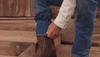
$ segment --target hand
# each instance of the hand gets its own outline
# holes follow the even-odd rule
[[[47,36],[51,38],[53,38],[59,35],[59,34],[61,30],[62,29],[53,23],[51,23],[48,28],[47,32]]]

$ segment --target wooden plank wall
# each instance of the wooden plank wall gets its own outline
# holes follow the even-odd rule
[[[34,7],[32,6],[34,6],[33,2],[35,1],[31,0],[0,0],[0,30],[22,30],[26,31],[31,30],[31,31],[35,30],[35,21],[33,20],[35,15]]]
[[[17,16],[21,17],[26,16],[34,16],[35,14],[33,13],[35,13],[33,9],[33,0],[0,0],[0,16],[5,16],[3,17],[8,16],[12,16],[10,17]]]
[[[34,3],[33,5],[34,0],[0,0],[0,16],[3,17],[8,17],[6,16],[11,17],[31,17],[35,16],[34,7]],[[57,15],[59,11],[59,8],[61,7],[51,6],[51,8],[52,10],[53,8],[52,13],[54,19]],[[97,13],[97,17],[99,14],[100,13]],[[75,15],[74,16],[75,18]]]
[[[34,3],[33,5],[34,0],[0,0],[0,16],[3,17],[31,17],[35,16],[34,7]],[[58,13],[59,9],[59,7],[53,6],[50,7],[54,10],[52,10],[53,17],[56,17]]]

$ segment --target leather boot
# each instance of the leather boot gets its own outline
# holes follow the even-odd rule
[[[35,53],[34,57],[57,57],[56,54],[55,46],[54,45],[53,39],[48,38],[50,37],[43,36],[39,36],[37,37],[38,43],[36,45],[36,55]]]

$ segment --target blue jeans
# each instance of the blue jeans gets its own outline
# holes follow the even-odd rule
[[[77,12],[78,14],[76,22],[76,28],[75,39],[72,49],[72,56],[79,57],[88,57],[89,51],[91,47],[92,38],[92,34],[94,30],[94,22],[96,17],[97,7],[100,3],[99,4],[100,0],[76,0],[77,4]],[[48,7],[51,5],[61,6],[63,0],[34,0],[34,8],[36,13],[35,20],[37,24],[36,27],[36,35],[39,36],[46,36],[46,32],[48,28],[48,27],[51,23],[51,19],[52,15],[51,9]]]
[[[46,32],[48,28],[48,27],[51,23],[52,12],[49,6],[51,5],[60,6],[61,6],[63,0],[34,0],[34,8],[36,13],[35,20],[37,24],[36,27],[36,36],[46,36]]]
[[[96,16],[97,11],[97,7],[99,4],[99,2],[100,0],[77,0],[77,12],[78,14],[76,22],[76,26],[75,37],[74,43],[72,49],[72,55],[78,57],[88,57],[89,52],[91,47],[92,40],[92,36],[94,29],[94,23]]]

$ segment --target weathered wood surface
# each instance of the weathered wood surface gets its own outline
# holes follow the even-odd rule
[[[56,47],[57,57],[71,57],[71,51],[72,45],[60,45]],[[11,56],[12,57],[32,57],[35,53],[34,54],[35,48],[34,49],[35,45],[33,44],[31,45],[24,51],[18,56]],[[99,47],[93,47],[92,45],[89,55],[89,57],[100,57],[100,51]],[[0,55],[0,56],[5,57],[10,57],[10,56],[4,55]]]
[[[4,15],[3,14],[3,8],[2,10],[3,6],[3,0],[0,0],[0,16]]]
[[[31,43],[36,43],[37,41],[36,35],[35,31],[12,31],[0,30],[0,41],[2,41],[6,42],[4,41],[9,42],[18,42]],[[60,37],[58,37],[54,39],[55,46],[56,46],[60,44],[61,44],[61,40]]]
[[[16,42],[6,42],[0,41],[0,56],[1,57],[1,55],[5,55],[9,57],[10,56],[16,56],[23,52],[24,50],[30,46],[30,43],[24,43],[18,42],[20,43]]]
[[[0,30],[0,55],[5,55],[12,56],[10,55],[14,56],[17,55],[15,56],[19,55],[22,56],[20,54],[27,48],[32,44],[34,43],[35,44],[37,41],[36,35],[34,31],[12,31],[8,30],[10,31],[4,30]],[[60,37],[58,37],[54,39],[54,43],[56,47],[57,46],[61,44],[61,40]],[[27,55],[31,55],[27,52],[25,52],[29,54]],[[34,47],[35,47],[36,46],[34,46]]]
[[[0,55],[0,57],[19,57],[17,56],[10,56],[4,55]]]
[[[8,31],[0,30],[0,41],[14,42],[23,42],[32,43],[36,43],[37,42],[36,35],[34,31]]]
[[[36,22],[33,20],[2,20],[4,21],[0,21],[0,30],[10,30],[23,31],[35,31],[36,29]]]
[[[56,47],[57,57],[71,57],[71,51],[72,45],[64,45],[62,44]],[[32,45],[29,46],[31,47],[29,47],[18,56],[19,57],[33,57],[33,56],[35,53],[34,54],[35,50],[34,46],[36,45],[32,44]],[[93,47],[92,45],[89,55],[89,57],[99,57],[100,55],[99,56],[100,51],[99,47]]]
[[[0,0],[0,16],[34,16],[35,14],[34,10],[33,7],[34,9],[33,5],[33,1],[31,0]]]
[[[14,16],[16,11],[15,9],[16,9],[17,0],[3,0],[3,8],[0,9],[3,9],[3,15],[6,16]]]
[[[20,17],[25,16],[35,16],[34,6],[33,2],[35,1],[33,0],[0,0],[0,16],[12,16],[10,17],[15,16],[20,16],[18,17],[22,16]],[[55,6],[51,6],[52,12],[54,19],[56,17],[59,11],[59,9],[60,7]],[[97,11],[97,16],[99,16],[99,14]],[[100,11],[99,8],[98,11]],[[72,16],[75,17],[75,16],[76,15]]]
[[[58,45],[60,46],[56,47],[58,57],[71,57],[71,51],[72,45]],[[100,51],[99,47],[92,47],[89,54],[89,57],[100,57]]]
[[[26,50],[21,53],[18,57],[33,57],[35,54],[35,45],[33,44],[31,44]]]
[[[6,21],[17,20],[34,20],[34,17],[0,17],[0,21],[5,20]]]

